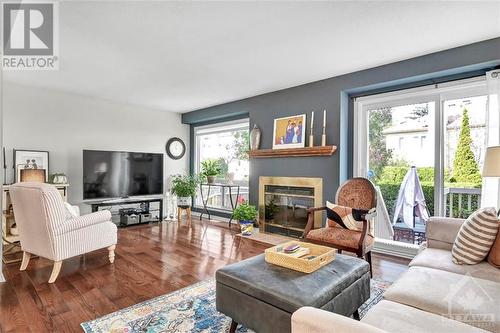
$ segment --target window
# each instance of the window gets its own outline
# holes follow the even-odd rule
[[[467,80],[360,98],[356,100],[354,147],[354,176],[369,177],[381,191],[387,212],[378,213],[375,228],[375,239],[392,242],[396,241],[418,245],[425,239],[425,218],[411,212],[405,214],[398,210],[398,196],[405,175],[414,166],[419,178],[424,197],[427,214],[433,216],[466,217],[481,205],[481,189],[483,182],[480,172],[483,164],[488,130],[487,116],[488,110],[488,94],[484,77]]]
[[[197,127],[194,130],[194,148],[195,152],[194,157],[194,172],[200,174],[202,170],[201,163],[207,160],[216,160],[221,169],[220,174],[216,176],[216,183],[232,183],[240,186],[239,195],[235,189],[229,193],[229,188],[215,187],[211,187],[209,194],[207,188],[203,186],[203,196],[207,202],[207,207],[212,210],[231,211],[231,200],[234,202],[248,199],[249,162],[247,153],[249,145],[249,119],[242,119],[240,120],[232,121]],[[195,207],[203,207],[202,197],[199,192],[195,201]]]

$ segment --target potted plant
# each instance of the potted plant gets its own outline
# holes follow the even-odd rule
[[[194,175],[177,175],[172,178],[172,186],[171,190],[172,194],[177,195],[177,207],[189,207],[191,204],[191,197],[195,196],[197,187],[199,183],[198,177]]]
[[[253,231],[253,225],[258,213],[255,206],[251,205],[246,202],[244,202],[237,207],[236,207],[233,213],[233,217],[238,220],[241,228],[242,235],[247,236],[251,235]]]
[[[221,168],[220,163],[218,160],[214,159],[208,159],[201,162],[201,174],[206,177],[209,184],[213,184],[215,180],[215,177],[221,174]]]

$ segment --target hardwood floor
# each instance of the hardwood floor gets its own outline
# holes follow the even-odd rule
[[[115,261],[113,265],[108,262],[108,251],[104,249],[76,258],[64,261],[60,275],[54,284],[47,283],[53,264],[44,258],[32,259],[26,271],[19,271],[19,263],[8,265],[3,269],[7,283],[0,283],[0,332],[81,332],[80,323],[96,318],[125,307],[168,293],[213,276],[216,270],[225,265],[262,253],[266,246],[246,241],[239,246],[233,237],[238,229],[228,230],[226,224],[203,223],[206,228],[195,218],[191,230],[184,225],[180,227],[174,222],[140,226],[119,229]],[[393,282],[406,269],[407,260],[373,255],[374,276]]]

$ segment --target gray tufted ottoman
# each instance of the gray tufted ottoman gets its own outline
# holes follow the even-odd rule
[[[219,269],[216,273],[216,309],[233,319],[231,329],[233,333],[239,323],[259,333],[291,332],[291,314],[303,306],[311,306],[344,315],[358,317],[358,308],[370,297],[370,279],[369,266],[366,261],[353,257],[342,255],[337,255],[335,260],[331,263],[310,274],[303,273],[266,263],[263,254]]]

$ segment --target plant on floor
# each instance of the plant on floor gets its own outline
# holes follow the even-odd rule
[[[209,183],[211,183],[214,181],[215,177],[221,175],[222,170],[220,161],[217,159],[207,159],[201,162],[201,174],[206,177]]]
[[[239,221],[241,232],[243,236],[250,236],[253,231],[253,224],[258,214],[256,207],[245,202],[244,202],[234,209],[233,216],[235,219]]]
[[[237,220],[242,221],[251,221],[253,222],[256,218],[258,213],[256,208],[254,207],[256,206],[251,205],[246,202],[245,202],[236,207],[233,213],[233,217]]]
[[[171,192],[178,197],[178,203],[182,201],[184,206],[188,203],[190,198],[196,195],[196,190],[199,183],[199,178],[195,175],[175,175],[172,179],[172,183]]]

